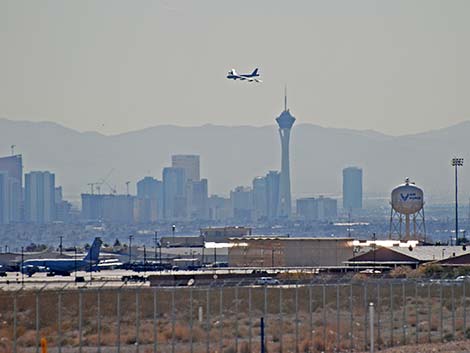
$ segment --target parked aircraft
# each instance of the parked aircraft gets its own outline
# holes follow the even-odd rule
[[[31,276],[37,272],[47,272],[53,275],[61,275],[68,276],[71,272],[81,270],[88,270],[98,263],[100,249],[102,242],[101,238],[96,237],[86,256],[82,259],[73,258],[75,259],[31,259],[24,261],[21,265],[21,272]]]
[[[236,69],[231,69],[228,73],[226,77],[227,79],[240,80],[246,80],[249,82],[259,82],[257,83],[263,82],[259,79],[256,78],[260,76],[258,73],[258,68],[257,68],[250,74],[239,74],[234,70]]]

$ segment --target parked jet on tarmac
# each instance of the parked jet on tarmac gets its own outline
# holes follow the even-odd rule
[[[227,79],[240,80],[246,80],[249,82],[257,82],[259,83],[263,81],[260,81],[262,80],[255,78],[260,76],[258,73],[258,68],[257,68],[250,74],[240,74],[236,73],[235,69],[231,69],[226,77]]]
[[[90,268],[98,263],[99,259],[99,253],[102,242],[101,238],[96,237],[86,256],[82,259],[76,259],[78,258],[70,259],[31,259],[24,261],[21,265],[21,272],[31,276],[37,272],[47,272],[54,275],[61,275],[68,276],[71,272],[81,270],[90,270]]]

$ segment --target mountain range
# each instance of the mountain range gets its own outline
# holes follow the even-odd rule
[[[250,185],[254,177],[280,168],[280,141],[276,125],[258,127],[205,125],[194,127],[162,125],[116,135],[105,135],[95,132],[81,132],[50,122],[35,122],[0,119],[0,155],[9,155],[11,145],[15,145],[15,152],[23,155],[24,171],[49,170],[56,174],[56,183],[63,186],[65,198],[77,201],[80,193],[89,191],[88,183],[95,182],[109,175],[108,183],[122,193],[126,191],[125,182],[131,181],[131,192],[135,192],[135,182],[148,174],[161,180],[161,169],[171,164],[171,154],[199,154],[201,158],[201,176],[209,179],[209,194],[228,195],[230,190],[239,185]],[[393,187],[403,182],[405,177],[409,177],[424,189],[426,202],[431,203],[450,202],[454,196],[454,172],[450,165],[451,157],[464,157],[470,164],[470,120],[459,124],[442,129],[400,136],[391,136],[371,130],[358,130],[327,128],[311,124],[296,124],[292,129],[290,151],[292,192],[294,198],[321,195],[341,197],[342,181],[342,168],[349,166],[357,166],[363,169],[365,195],[371,198],[387,198]],[[459,171],[461,196],[467,201],[470,191],[470,168],[464,165]],[[109,192],[104,185],[101,192]]]

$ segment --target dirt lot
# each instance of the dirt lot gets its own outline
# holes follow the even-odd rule
[[[462,341],[441,343],[426,344],[414,345],[402,346],[404,347],[391,348],[380,351],[380,352],[385,353],[435,353],[439,352],[452,353],[465,353],[470,352],[470,340],[466,340]]]

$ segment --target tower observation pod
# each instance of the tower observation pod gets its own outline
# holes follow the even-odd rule
[[[279,201],[278,216],[281,218],[289,218],[291,214],[291,199],[290,176],[289,147],[291,129],[296,119],[291,115],[289,110],[287,107],[287,91],[286,89],[284,100],[284,110],[276,120],[279,127],[279,131],[281,142],[281,167],[280,180]]]
[[[396,236],[401,240],[426,240],[426,236],[424,210],[424,195],[423,190],[410,181],[407,177],[404,184],[399,185],[392,190],[391,197],[391,205],[390,228],[389,238]]]

